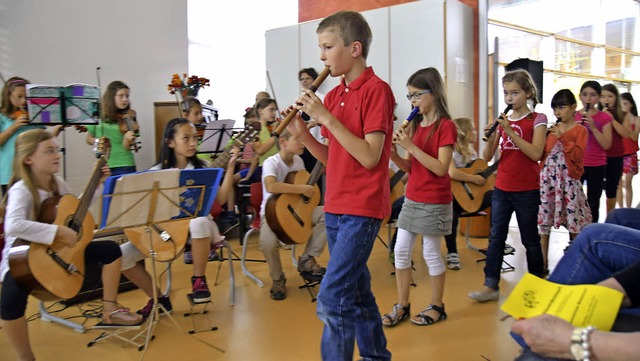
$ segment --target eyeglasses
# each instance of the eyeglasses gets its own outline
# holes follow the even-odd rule
[[[424,94],[431,93],[431,90],[423,90],[425,91],[414,93],[408,93],[406,96],[407,99],[411,101],[412,100],[418,100]]]

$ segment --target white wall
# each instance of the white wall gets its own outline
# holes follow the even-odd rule
[[[73,83],[96,84],[96,67],[101,67],[101,81],[103,88],[112,80],[122,80],[131,87],[132,108],[137,111],[141,129],[142,150],[135,156],[139,170],[148,168],[155,160],[153,102],[173,100],[166,88],[173,72],[181,72],[187,69],[187,0],[120,0],[98,1],[75,0],[53,1],[31,0],[0,0],[0,70],[5,78],[16,75],[25,77],[34,83],[61,85]],[[83,189],[94,160],[91,147],[84,143],[84,135],[70,129],[66,132],[66,142],[61,137],[60,143],[66,146],[66,177],[76,194]]]
[[[377,75],[390,84],[398,104],[396,114],[400,120],[405,119],[410,110],[410,104],[406,97],[406,82],[410,75],[421,68],[434,67],[440,71],[446,81],[450,110],[453,117],[462,116],[473,117],[473,16],[472,9],[457,1],[449,1],[445,3],[439,0],[424,0],[362,12],[372,30],[373,38],[367,63],[372,66]],[[324,67],[319,59],[316,30],[319,20],[267,31],[266,38],[267,69],[271,75],[281,108],[289,106],[300,94],[297,78],[298,70],[305,67],[315,67],[319,73]],[[325,93],[338,83],[338,79],[330,78],[323,83],[319,91]]]

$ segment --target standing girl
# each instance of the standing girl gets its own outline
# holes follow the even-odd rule
[[[623,168],[624,180],[623,184],[624,194],[624,206],[628,207],[632,206],[633,195],[632,180],[634,176],[638,173],[638,160],[637,153],[639,149],[638,144],[638,135],[640,131],[640,117],[638,117],[637,107],[632,94],[627,92],[621,94],[621,105],[623,111],[630,115],[629,128],[628,127],[629,137],[623,139],[624,149]],[[619,206],[623,208],[622,199],[622,194],[620,194],[619,201]]]
[[[512,105],[513,111],[511,116],[502,115],[496,120],[499,124],[499,137],[494,133],[490,136],[484,151],[484,159],[491,159],[500,144],[500,157],[494,190],[492,196],[492,208],[491,225],[486,264],[484,270],[485,276],[484,287],[481,291],[469,293],[469,297],[479,302],[498,301],[500,275],[510,220],[513,212],[515,211],[522,242],[526,250],[526,257],[529,272],[537,276],[543,276],[543,265],[540,238],[537,231],[537,217],[539,202],[539,169],[538,162],[541,158],[545,142],[547,118],[544,114],[539,114],[529,109],[529,100],[533,109],[537,103],[537,89],[529,73],[523,70],[517,70],[506,73],[502,79],[505,103]],[[492,126],[488,124],[485,131]]]
[[[6,193],[8,184],[12,173],[13,161],[15,153],[15,144],[17,136],[24,131],[35,128],[32,126],[26,126],[29,120],[26,110],[26,84],[30,84],[26,79],[19,77],[13,77],[7,80],[2,91],[0,103],[0,186],[3,194]]]
[[[452,180],[473,183],[479,186],[485,185],[486,179],[480,175],[464,173],[457,169],[465,167],[478,158],[477,153],[473,146],[477,138],[477,134],[470,118],[454,118],[457,129],[457,140],[454,146],[452,160],[449,166],[449,175]],[[448,252],[446,258],[448,268],[454,270],[459,270],[461,266],[456,244],[458,221],[460,214],[464,213],[463,209],[454,198],[452,212],[452,228],[451,233],[445,236],[445,240]],[[483,210],[491,206],[491,198],[492,190],[485,193],[480,210]]]
[[[196,156],[197,139],[195,126],[184,118],[175,118],[167,123],[163,136],[163,142],[160,149],[159,163],[150,170],[171,169],[199,169],[209,166]],[[223,240],[211,216],[199,217],[190,220],[189,227],[193,267],[193,275],[191,279],[193,298],[195,303],[210,302],[211,294],[207,285],[205,273],[212,243],[219,245]],[[140,288],[151,298],[145,307],[137,312],[146,318],[153,309],[153,298],[152,278],[138,261],[144,259],[144,255],[129,241],[121,246],[123,257],[123,263],[122,267],[124,275]],[[228,168],[215,199],[221,204],[226,203],[226,196],[231,188],[233,172],[238,151],[234,149],[228,164]],[[159,297],[159,301],[170,312],[171,305],[167,294]]]
[[[423,234],[423,257],[428,267],[431,278],[431,302],[425,309],[410,320],[417,325],[429,325],[447,318],[444,307],[443,298],[446,269],[440,251],[440,242],[442,236],[451,232],[452,198],[448,170],[457,136],[456,127],[449,114],[444,86],[440,73],[434,68],[425,68],[414,73],[407,82],[407,99],[420,110],[409,127],[396,130],[394,142],[406,150],[407,158],[402,158],[395,152],[391,152],[391,160],[409,175],[404,202],[397,223],[398,232],[395,248],[395,261],[398,301],[393,307],[391,313],[384,315],[382,321],[384,326],[393,326],[409,317],[410,311],[409,295],[411,279],[411,256],[415,239],[417,234]]]
[[[551,102],[551,106],[558,120],[557,124],[550,128],[541,162],[540,183],[540,196],[541,202],[538,214],[538,224],[542,249],[544,270],[548,275],[548,251],[550,230],[552,226],[556,228],[563,226],[569,231],[571,241],[586,226],[591,223],[591,213],[580,180],[584,171],[583,158],[588,136],[586,129],[575,122],[574,116],[577,105],[575,97],[569,89],[562,89],[555,94]]]
[[[87,126],[88,131],[86,141],[89,145],[95,145],[98,139],[103,136],[109,139],[111,146],[111,151],[108,162],[112,175],[118,175],[136,172],[135,160],[132,150],[137,149],[136,138],[138,130],[138,125],[135,119],[136,113],[130,107],[130,89],[123,81],[113,81],[108,86],[102,98],[102,111],[100,124]],[[128,128],[126,118],[128,118],[133,126]]]
[[[612,140],[612,118],[609,113],[600,111],[596,108],[596,104],[599,104],[602,93],[602,87],[598,82],[591,80],[583,83],[580,92],[580,100],[583,104],[583,109],[575,114],[575,120],[585,126],[589,132],[588,136],[587,145],[584,155],[584,171],[581,181],[587,184],[587,197],[592,215],[592,222],[597,224],[599,217],[600,198],[604,187],[604,182],[607,160],[607,154],[606,150],[610,148]]]
[[[34,360],[34,355],[30,345],[25,313],[29,292],[21,287],[12,276],[9,266],[9,252],[17,238],[32,242],[47,244],[53,247],[73,247],[77,241],[76,232],[65,226],[38,222],[35,218],[40,212],[42,203],[46,198],[69,193],[70,189],[63,179],[55,176],[60,167],[60,156],[57,145],[52,134],[44,130],[38,129],[25,132],[17,138],[13,178],[11,180],[6,207],[7,209],[5,222],[6,240],[0,266],[0,277],[3,281],[1,290],[0,315],[10,343],[16,352],[19,360]],[[131,313],[117,303],[117,294],[120,277],[121,253],[117,244],[112,241],[95,241],[89,243],[85,250],[85,262],[102,262],[103,300],[102,323],[109,325],[135,325],[140,323],[141,317]],[[104,167],[102,182],[109,174],[109,169]],[[96,191],[101,193],[101,188]]]
[[[605,177],[605,186],[607,214],[611,212],[615,207],[617,192],[622,175],[623,170],[624,144],[623,140],[629,138],[629,129],[630,117],[627,113],[622,111],[618,89],[614,84],[605,84],[602,88],[602,95],[598,107],[609,114],[613,119],[611,145],[607,151],[607,155]]]
[[[259,157],[259,166],[261,167],[263,162],[269,157],[278,153],[278,150],[276,144],[277,138],[272,136],[271,131],[276,127],[276,117],[277,109],[276,100],[269,98],[263,98],[256,103],[255,108],[258,115],[261,127],[258,141],[253,143],[253,150]],[[254,175],[253,181],[259,181],[261,177],[260,167]]]

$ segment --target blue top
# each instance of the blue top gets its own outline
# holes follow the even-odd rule
[[[8,185],[12,174],[13,160],[15,156],[15,143],[18,135],[28,130],[35,129],[44,129],[44,126],[38,125],[26,125],[21,127],[12,135],[8,138],[4,144],[0,145],[0,185]],[[7,116],[0,113],[0,132],[6,131],[13,124],[14,120]]]

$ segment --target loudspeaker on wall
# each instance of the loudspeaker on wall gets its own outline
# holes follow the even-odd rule
[[[537,88],[537,96],[539,103],[542,103],[543,97],[543,62],[539,61],[531,60],[527,58],[521,58],[513,61],[505,66],[505,71],[510,71],[518,69],[522,69],[527,71],[531,76]]]

